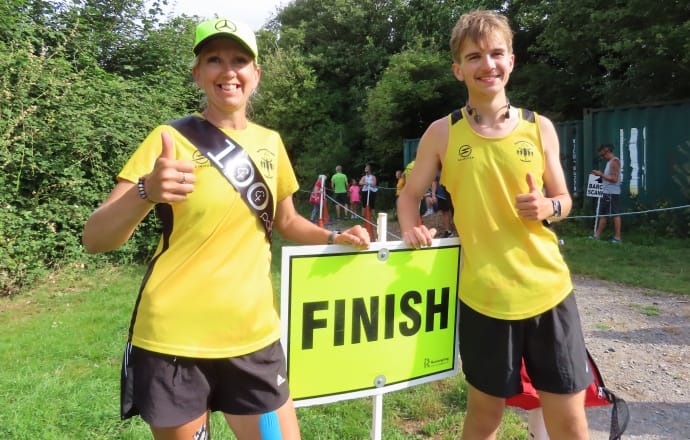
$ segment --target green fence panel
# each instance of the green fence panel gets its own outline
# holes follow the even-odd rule
[[[560,157],[569,191],[574,199],[579,199],[584,195],[582,191],[586,186],[586,182],[582,183],[586,176],[582,167],[583,157],[583,122],[580,120],[576,121],[567,121],[554,124],[558,135],[560,147]]]
[[[403,162],[402,166],[403,168],[410,162],[415,159],[416,154],[420,138],[416,138],[414,139],[403,139]]]
[[[690,142],[690,101],[681,102],[600,109],[585,109],[583,113],[584,145],[583,166],[587,174],[590,168],[603,169],[605,163],[598,158],[597,149],[600,144],[611,143],[614,147],[614,153],[621,159],[623,180],[621,201],[622,209],[631,210],[637,206],[654,207],[661,205],[683,205],[688,203],[679,186],[673,181],[674,165],[682,161],[680,146]]]

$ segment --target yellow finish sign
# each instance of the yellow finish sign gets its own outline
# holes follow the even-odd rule
[[[281,316],[283,324],[283,346],[286,353],[291,394],[298,407],[378,394],[457,374],[457,295],[460,248],[457,238],[435,240],[432,247],[414,250],[399,242],[372,243],[371,249],[359,252],[345,246],[307,246],[283,247],[281,283]]]

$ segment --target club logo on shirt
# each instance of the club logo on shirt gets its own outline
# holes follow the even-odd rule
[[[270,179],[274,177],[275,167],[275,154],[271,150],[263,148],[257,151],[258,155],[258,165],[262,172],[262,174],[265,178]]]
[[[204,168],[212,166],[210,162],[206,156],[198,150],[194,150],[192,154],[192,161],[194,164],[195,168]]]
[[[472,147],[470,145],[464,144],[459,147],[457,151],[457,160],[460,161],[468,160],[473,158],[473,154],[472,156],[473,151]]]
[[[516,153],[519,158],[520,162],[527,162],[527,163],[531,162],[534,156],[535,146],[531,142],[525,141],[519,141],[515,143],[516,147]]]

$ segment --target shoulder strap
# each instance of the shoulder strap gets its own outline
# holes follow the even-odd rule
[[[522,108],[521,107],[522,119],[527,121],[533,123],[536,121],[535,114],[534,112],[528,109]]]
[[[455,109],[451,114],[451,125],[453,125],[460,120],[463,119],[463,115],[461,109]]]
[[[220,129],[203,118],[193,115],[186,116],[168,123],[176,129],[192,143],[225,176],[230,183],[240,194],[242,198],[256,215],[265,230],[267,240],[271,244],[274,209],[272,193],[263,176],[246,151],[238,143],[228,136]]]

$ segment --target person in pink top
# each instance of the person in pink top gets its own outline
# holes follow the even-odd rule
[[[348,189],[349,195],[351,214],[351,218],[354,219],[356,215],[357,209],[359,209],[361,201],[361,197],[360,194],[361,188],[358,183],[356,179],[353,178]]]

